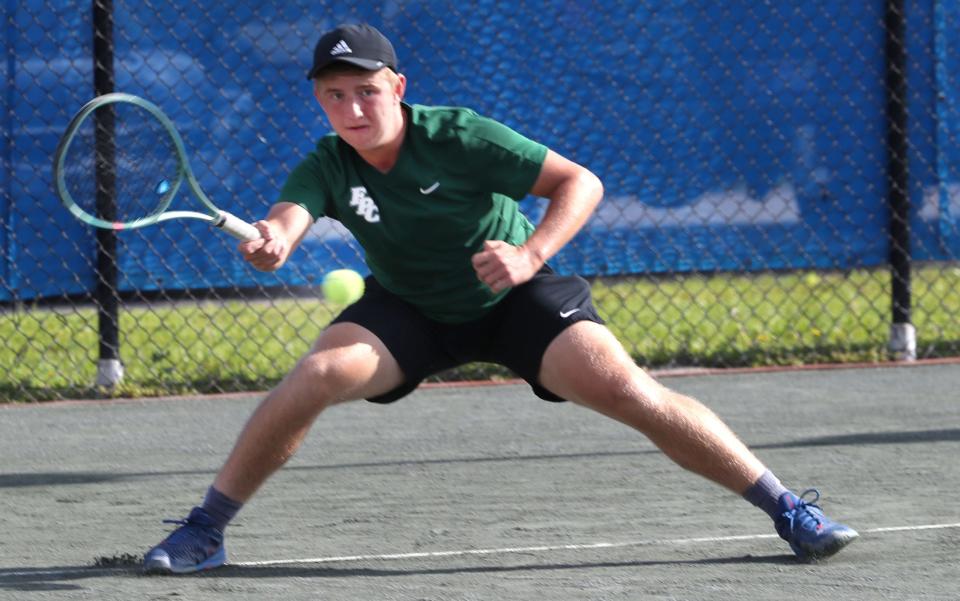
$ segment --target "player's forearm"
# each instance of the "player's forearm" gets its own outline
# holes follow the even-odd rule
[[[282,249],[282,262],[285,262],[290,255],[299,245],[312,224],[312,218],[307,211],[298,205],[287,202],[280,202],[272,207],[265,220],[270,223],[276,233],[275,235],[283,240]]]
[[[265,219],[254,223],[261,234],[261,239],[241,244],[240,249],[247,261],[255,268],[261,271],[274,271],[282,267],[306,234],[313,220],[308,212],[298,205],[282,201],[272,207]]]
[[[593,213],[603,194],[603,186],[599,179],[587,169],[579,167],[572,176],[564,179],[551,191],[543,195],[550,200],[545,214],[533,233],[523,246],[543,262],[552,257],[579,232]]]

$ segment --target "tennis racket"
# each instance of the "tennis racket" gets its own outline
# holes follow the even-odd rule
[[[85,104],[69,123],[59,142],[54,156],[53,171],[56,190],[62,203],[75,217],[92,226],[115,230],[134,229],[173,219],[188,218],[204,221],[244,241],[260,239],[260,233],[253,225],[215,206],[199,185],[189,165],[183,141],[170,119],[154,104],[137,96],[121,93],[111,93],[97,97]],[[169,210],[172,201],[184,183],[201,203],[203,211]]]

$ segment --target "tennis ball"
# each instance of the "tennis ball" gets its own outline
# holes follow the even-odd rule
[[[329,272],[323,279],[321,288],[325,298],[334,303],[345,305],[349,305],[356,301],[363,295],[364,289],[364,281],[362,276],[355,271],[348,269],[340,269]]]

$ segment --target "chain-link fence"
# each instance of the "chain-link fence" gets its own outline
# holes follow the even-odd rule
[[[370,22],[392,38],[409,81],[407,102],[469,106],[593,169],[604,181],[607,195],[590,223],[552,263],[557,270],[592,278],[599,310],[640,364],[647,365],[729,366],[960,355],[960,107],[960,6],[932,0],[913,2],[614,2],[414,2],[344,3],[265,0],[143,2],[6,2],[3,26],[4,82],[0,185],[0,397],[15,400],[263,389],[280,379],[340,308],[321,301],[315,287],[324,274],[343,265],[365,272],[359,248],[335,222],[319,221],[289,264],[275,274],[256,273],[240,260],[232,240],[201,225],[173,221],[137,231],[97,233],[75,221],[56,199],[51,181],[51,155],[70,117],[88,98],[111,90],[141,95],[160,106],[178,126],[200,183],[217,204],[251,221],[264,215],[292,166],[329,130],[304,77],[318,33],[342,22]],[[466,366],[458,375],[490,377],[500,373],[489,366]],[[536,223],[545,205],[529,197],[522,208]]]

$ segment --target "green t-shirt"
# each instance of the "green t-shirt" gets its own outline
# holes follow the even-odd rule
[[[486,240],[499,240],[521,245],[533,232],[533,226],[519,210],[518,201],[526,196],[538,177],[548,149],[507,127],[464,108],[402,105],[410,119],[398,160],[386,175],[370,165],[334,133],[322,138],[315,149],[293,170],[281,191],[280,200],[301,205],[316,219],[325,216],[341,221],[363,247],[370,271],[382,286],[419,308],[427,317],[443,322],[454,323],[477,319],[494,306],[507,292],[495,294],[478,279],[470,260]]]

